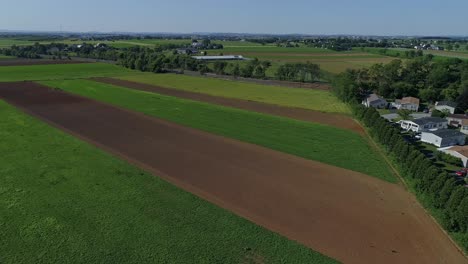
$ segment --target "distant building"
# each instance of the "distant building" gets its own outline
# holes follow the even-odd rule
[[[441,102],[436,102],[435,107],[435,109],[443,112],[446,111],[454,115],[457,104],[453,102],[447,101],[439,101]]]
[[[194,54],[198,54],[198,49],[194,48],[180,48],[176,50],[178,54],[185,54],[189,55]]]
[[[383,98],[374,93],[369,95],[368,94],[367,98],[362,101],[362,104],[366,106],[367,107],[372,107],[381,109],[386,108],[387,108],[388,104],[388,102]]]
[[[203,46],[204,46],[202,42],[198,42],[197,40],[193,40],[191,46],[194,48],[203,48]]]
[[[448,126],[448,121],[445,119],[437,117],[424,117],[419,119],[411,120],[402,120],[398,122],[400,125],[402,129],[419,133],[420,132],[430,131],[434,131],[440,129],[446,129]]]
[[[198,60],[213,60],[211,61],[218,60],[245,60],[247,59],[240,55],[226,55],[224,56],[195,56],[191,57],[194,58]]]
[[[451,114],[447,116],[448,124],[451,126],[457,127],[461,127],[464,120],[467,121],[468,121],[468,114]]]
[[[449,129],[442,129],[440,130],[428,132],[422,132],[421,137],[421,141],[431,144],[432,144],[438,147],[445,147],[459,145],[465,145],[466,135],[457,130]]]
[[[439,150],[455,157],[460,158],[462,162],[464,167],[468,167],[468,146],[454,146],[449,148],[439,149]]]
[[[100,48],[107,47],[107,44],[103,43],[98,43],[94,45],[94,48]]]
[[[395,100],[394,104],[393,102],[392,105],[392,106],[398,109],[404,109],[412,111],[418,111],[419,107],[420,101],[418,98],[412,97],[403,97],[405,98]]]

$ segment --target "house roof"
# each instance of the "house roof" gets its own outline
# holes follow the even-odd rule
[[[374,93],[373,93],[369,95],[368,94],[367,100],[368,102],[372,102],[380,100],[385,100],[376,94]]]
[[[468,145],[464,146],[455,146],[448,149],[447,150],[453,151],[457,152],[466,157],[468,157]]]
[[[404,104],[419,104],[420,102],[421,101],[417,98],[413,97],[405,97],[400,100],[399,99],[399,103]]]
[[[440,102],[436,102],[436,106],[449,106],[454,108],[458,105],[454,102],[448,101],[438,101]]]
[[[422,133],[427,133],[435,135],[441,138],[446,138],[460,136],[466,136],[466,135],[462,133],[458,130],[448,129],[440,129],[442,130],[438,130],[430,132],[424,132]]]
[[[447,122],[447,120],[442,118],[436,117],[424,117],[422,118],[418,118],[411,121],[421,126],[429,123],[442,123]]]
[[[460,114],[451,114],[447,116],[450,118],[459,119],[463,119],[468,120],[468,115]]]

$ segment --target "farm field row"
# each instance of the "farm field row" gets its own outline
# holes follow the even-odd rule
[[[384,160],[374,152],[363,137],[351,131],[323,125],[304,122],[236,109],[219,106],[152,93],[134,90],[86,80],[66,80],[62,81],[46,81],[41,83],[49,86],[122,107],[209,132],[270,148],[309,159],[360,172],[392,182],[396,182]],[[352,157],[348,154],[352,152]]]
[[[340,114],[315,111],[301,108],[289,107],[263,103],[249,100],[245,100],[233,98],[214,96],[207,94],[199,93],[176,89],[168,88],[142,83],[107,77],[90,78],[95,81],[123,87],[131,89],[149,92],[185,99],[217,105],[245,110],[264,114],[284,117],[307,122],[318,123],[357,132],[364,135],[364,130],[362,126],[354,120],[351,116]]]
[[[159,86],[207,94],[224,97],[255,101],[284,106],[301,108],[325,112],[349,114],[350,110],[348,106],[340,101],[331,93],[327,91],[308,89],[299,89],[271,86],[217,79],[212,78],[185,76],[186,75],[166,74],[136,73],[119,76],[116,78]]]
[[[0,235],[5,243],[0,243],[1,259],[7,263],[64,263],[71,259],[76,262],[123,263],[182,263],[188,260],[199,263],[223,262],[228,263],[247,263],[253,259],[259,259],[267,263],[335,263],[334,261],[292,241],[286,239],[175,187],[165,181],[108,154],[46,124],[22,113],[0,99],[0,111],[2,118],[0,125],[0,150],[3,154],[0,160]]]
[[[0,82],[7,82],[29,80],[39,80],[64,79],[98,77],[109,76],[119,76],[133,72],[125,68],[115,65],[100,63],[81,63],[75,64],[58,65],[54,64],[46,65],[11,66],[5,67],[0,67]]]

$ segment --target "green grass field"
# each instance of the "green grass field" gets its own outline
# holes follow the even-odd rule
[[[0,59],[5,59],[14,58],[14,57],[3,55],[0,54]]]
[[[67,80],[40,82],[46,85],[63,89],[63,90],[133,110],[212,133],[259,145],[305,158],[364,173],[391,182],[396,181],[382,158],[373,151],[364,138],[357,133],[342,129],[284,118],[213,105],[156,94],[128,89],[106,84],[98,83],[87,80]]]
[[[177,188],[170,184],[44,123],[22,113],[0,100],[0,111],[2,119],[0,123],[0,150],[2,154],[0,161],[0,263],[66,263],[72,261],[76,263],[188,263],[248,263],[252,259],[259,259],[266,263],[336,263],[333,260],[247,221]]]
[[[79,78],[84,78],[104,76],[119,76],[127,73],[131,73],[132,71],[119,66],[101,63],[84,63],[80,64],[42,65],[20,66],[14,66],[0,67],[0,82],[31,80],[45,80],[56,79]]]
[[[257,84],[200,77],[194,77],[181,75],[169,74],[135,73],[137,74],[130,74],[119,77],[123,79],[133,81],[195,92],[225,97],[243,99],[285,106],[302,108],[324,112],[343,113],[347,114],[350,113],[349,107],[340,101],[330,92],[320,90],[304,89],[295,89],[282,87],[262,85]]]

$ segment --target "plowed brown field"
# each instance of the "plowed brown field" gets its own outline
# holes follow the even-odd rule
[[[0,83],[0,98],[43,120],[147,169],[180,187],[269,229],[346,263],[467,263],[465,258],[411,196],[398,185],[390,184],[362,174],[308,160],[184,127],[144,115],[52,89],[33,83]]]

